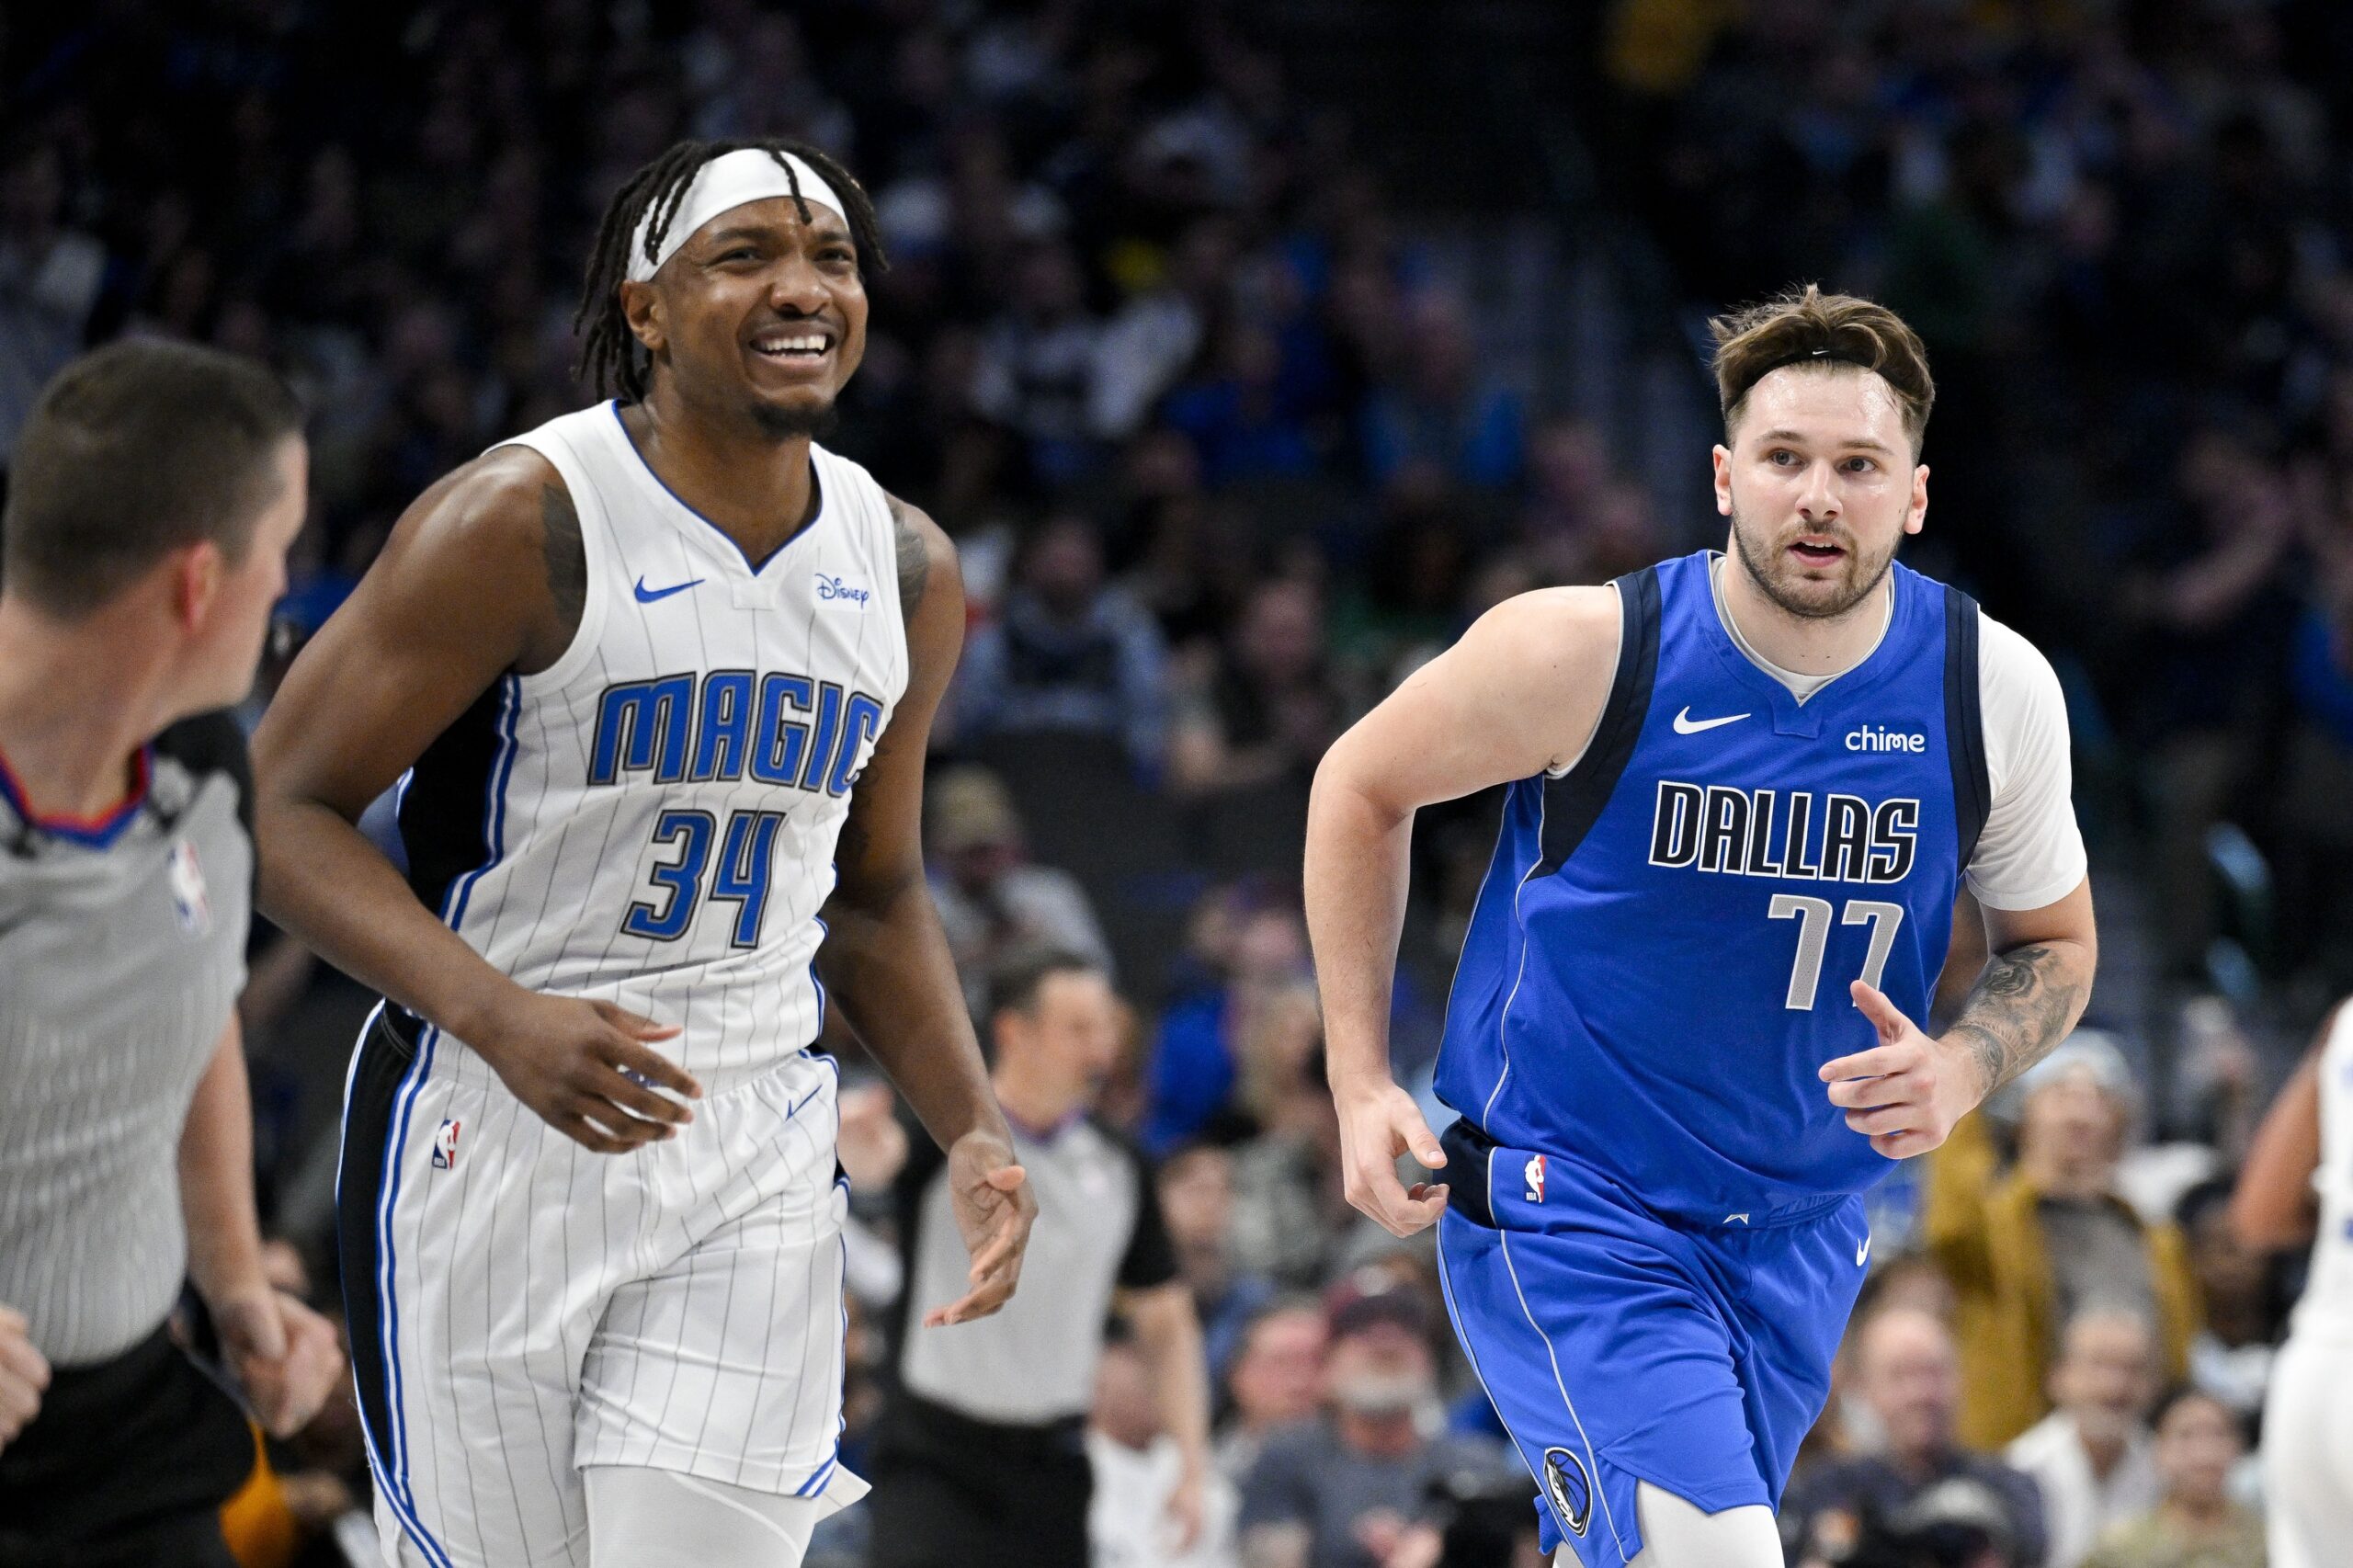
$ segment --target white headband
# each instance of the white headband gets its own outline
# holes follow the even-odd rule
[[[779,160],[790,165],[804,200],[831,209],[847,221],[847,208],[830,186],[807,162],[790,153],[754,148],[733,151],[705,163],[697,172],[669,223],[655,256],[649,262],[644,254],[645,239],[655,210],[651,205],[637,227],[629,252],[628,279],[646,282],[701,227],[727,210],[752,202],[793,195],[792,186]]]

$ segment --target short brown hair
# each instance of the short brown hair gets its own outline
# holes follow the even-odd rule
[[[1760,303],[1710,320],[1709,326],[1716,346],[1712,363],[1728,438],[1749,392],[1767,373],[1792,363],[1848,364],[1878,373],[1893,391],[1903,410],[1904,426],[1917,454],[1936,394],[1921,339],[1894,312],[1868,299],[1842,294],[1824,294],[1815,283]]]
[[[278,375],[256,361],[217,349],[153,339],[119,341],[72,361],[43,388],[17,437],[0,528],[0,573],[11,591],[57,614],[76,618],[105,603],[171,551],[209,539],[233,564],[243,562],[261,514],[276,497],[274,458],[282,442],[301,431],[302,409]]]

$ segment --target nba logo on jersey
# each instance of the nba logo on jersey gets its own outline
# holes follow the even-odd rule
[[[454,1165],[460,1126],[459,1119],[444,1119],[436,1133],[432,1147],[431,1165],[434,1169],[451,1169]]]
[[[205,880],[193,845],[186,839],[176,841],[170,855],[168,882],[177,921],[183,931],[191,936],[201,935],[210,927],[210,912]]]
[[[1544,1200],[1546,1175],[1546,1157],[1540,1153],[1529,1156],[1525,1165],[1524,1174],[1527,1189],[1527,1200],[1532,1203],[1541,1204]]]

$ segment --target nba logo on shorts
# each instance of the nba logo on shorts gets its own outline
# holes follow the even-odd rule
[[[434,1138],[431,1158],[432,1168],[439,1169],[454,1168],[460,1125],[458,1119],[443,1119]]]
[[[190,936],[200,935],[210,927],[210,913],[205,880],[193,845],[184,838],[175,843],[170,855],[167,879],[177,921],[183,931]]]
[[[1529,1155],[1524,1169],[1528,1202],[1541,1204],[1544,1200],[1546,1175],[1546,1157],[1540,1153]]]

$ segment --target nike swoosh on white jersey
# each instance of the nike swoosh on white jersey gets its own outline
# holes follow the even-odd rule
[[[1694,722],[1689,716],[1689,710],[1687,705],[1674,719],[1673,727],[1678,734],[1693,734],[1743,720],[1753,715],[1747,712]]]

